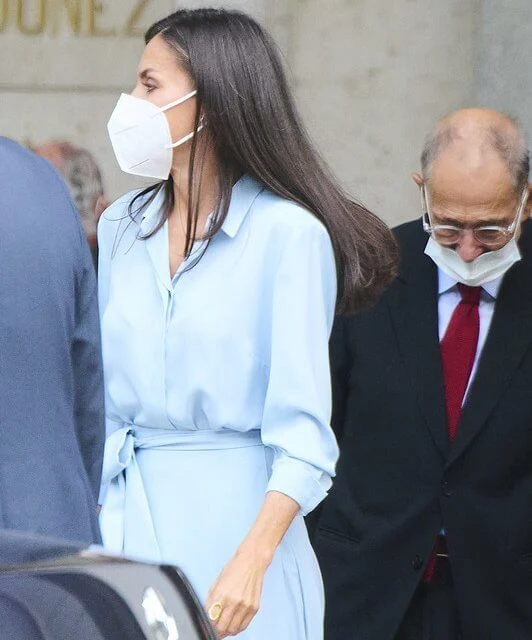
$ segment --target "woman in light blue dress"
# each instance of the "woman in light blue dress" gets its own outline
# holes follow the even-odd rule
[[[302,519],[327,495],[339,451],[330,428],[328,341],[335,310],[352,311],[370,303],[393,275],[396,249],[388,229],[364,208],[348,200],[320,163],[297,118],[274,45],[260,27],[244,13],[212,10],[178,11],[149,29],[134,92],[121,97],[107,125],[117,158],[124,171],[162,180],[154,186],[122,197],[105,212],[99,225],[100,299],[107,394],[107,430],[101,520],[104,542],[110,550],[182,567],[198,591],[220,638],[237,635],[240,640],[321,640],[324,607],[321,577]]]

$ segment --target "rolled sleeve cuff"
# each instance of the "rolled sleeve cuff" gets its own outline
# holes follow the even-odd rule
[[[276,491],[287,495],[298,503],[303,517],[309,513],[325,498],[332,483],[330,476],[315,467],[303,461],[289,458],[285,458],[274,462],[272,470],[272,474],[267,487],[267,491]]]

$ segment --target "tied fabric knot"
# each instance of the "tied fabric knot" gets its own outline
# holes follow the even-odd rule
[[[137,458],[137,450],[196,451],[217,450],[263,446],[260,430],[240,431],[228,429],[212,430],[187,429],[183,430],[150,428],[130,424],[120,423],[119,427],[110,434],[106,440],[102,476],[102,509],[100,515],[100,525],[104,547],[109,551],[115,553],[125,553],[130,556],[156,563],[162,563],[161,554],[140,467]]]
[[[458,288],[461,300],[454,311],[440,346],[445,393],[447,426],[449,441],[452,443],[457,433],[465,396],[474,364],[477,350],[480,327],[479,308],[481,287],[473,287],[459,283]],[[437,540],[422,577],[423,582],[431,582],[434,577],[438,560],[439,545]]]
[[[100,514],[100,527],[104,546],[108,551],[119,554],[124,552],[125,537],[127,532],[127,555],[154,562],[160,562],[160,552],[144,487],[141,473],[136,459],[135,450],[137,446],[134,430],[129,426],[124,426],[111,434],[106,441],[102,474],[102,485],[107,487],[106,498]]]
[[[478,306],[480,301],[481,289],[483,288],[476,286],[471,286],[460,283],[459,282],[457,286],[462,299],[462,302],[469,305]]]

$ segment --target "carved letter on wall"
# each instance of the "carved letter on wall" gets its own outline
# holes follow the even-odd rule
[[[0,33],[6,29],[8,21],[8,0],[0,0]]]
[[[46,0],[17,0],[16,6],[17,12],[16,10],[17,25],[20,32],[26,35],[36,35],[41,34],[44,32],[46,24]],[[27,20],[27,12],[35,16],[33,20]],[[28,11],[28,5],[33,11]]]
[[[57,10],[59,13],[63,7],[66,12],[68,23],[73,34],[80,35],[82,27],[82,0],[56,0],[58,5]]]
[[[112,28],[105,28],[100,25],[98,20],[104,12],[104,6],[102,2],[98,0],[88,0],[88,9],[89,13],[88,18],[88,31],[89,35],[101,37],[110,37],[116,35],[116,29]]]
[[[139,26],[139,23],[145,10],[150,3],[151,0],[138,0],[127,21],[124,28],[124,32],[127,36],[136,37],[142,37],[144,33],[145,29]]]

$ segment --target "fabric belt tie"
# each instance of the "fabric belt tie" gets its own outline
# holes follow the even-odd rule
[[[232,430],[206,430],[175,431],[168,429],[157,429],[128,425],[124,425],[110,435],[106,441],[102,474],[102,486],[107,489],[104,503],[100,515],[100,525],[104,547],[111,553],[126,553],[130,556],[154,562],[161,562],[160,552],[141,473],[135,454],[137,449],[189,451],[234,449],[262,445],[260,430],[244,432]],[[127,530],[127,548],[124,549],[125,534]]]

